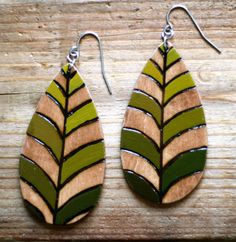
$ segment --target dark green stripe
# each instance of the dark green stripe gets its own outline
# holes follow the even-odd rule
[[[78,194],[70,200],[64,205],[60,208],[56,215],[56,218],[55,223],[58,224],[64,224],[68,222],[76,216],[77,216],[84,211],[89,208],[95,206],[98,200],[99,196],[101,192],[101,186],[97,186],[92,188],[91,188]]]
[[[198,171],[202,171],[204,168],[205,163],[206,159],[206,148],[201,148],[203,149],[194,150],[184,153],[178,157],[174,161],[170,161],[170,165],[165,167],[164,167],[163,171],[162,182],[162,189],[163,195],[165,194],[171,185],[175,182],[179,180],[183,177],[187,175]]]
[[[195,85],[190,73],[186,73],[178,77],[166,86],[165,91],[165,95],[164,102],[167,103],[169,99],[175,95],[176,94],[184,90],[195,86]]]
[[[44,216],[40,210],[28,201],[24,199],[24,203],[30,213],[40,220],[41,222],[45,222],[45,220]]]
[[[52,182],[48,177],[43,170],[31,161],[21,156],[20,159],[20,176],[35,187],[40,193],[43,197],[50,205],[53,208],[55,208],[56,196],[56,190]]]
[[[97,117],[97,113],[94,105],[93,102],[91,102],[77,110],[77,111],[67,118],[66,127],[66,134],[67,134],[72,130],[79,126],[83,123],[89,120],[95,119]]]
[[[160,125],[161,113],[161,109],[159,105],[155,100],[148,96],[143,93],[135,92],[133,92],[130,99],[129,106],[137,108],[147,112],[151,114],[159,125]]]
[[[142,73],[152,77],[161,85],[163,84],[163,76],[159,69],[158,68],[150,59],[146,64],[142,72]]]
[[[130,151],[132,151],[142,156],[150,161],[159,169],[160,167],[160,155],[158,151],[154,142],[153,142],[141,133],[126,129],[123,129],[121,135],[121,149],[126,149]]]
[[[46,93],[48,93],[65,109],[65,99],[66,99],[59,87],[58,87],[54,81],[52,81],[50,85],[46,91]]]
[[[60,184],[63,184],[65,181],[67,179],[76,172],[96,162],[105,158],[105,151],[104,142],[101,142],[87,146],[76,153],[65,161],[64,162],[62,166],[61,175],[61,179]]]
[[[127,182],[128,184],[135,192],[149,200],[155,202],[160,202],[160,199],[158,191],[154,188],[152,184],[148,182],[145,178],[140,175],[137,174],[132,171],[128,170],[124,170],[124,174]]]
[[[77,71],[76,73],[72,79],[70,80],[69,85],[69,95],[75,90],[82,86],[84,82],[83,81],[79,74],[78,73]]]
[[[52,149],[53,153],[54,153],[58,160],[60,160],[61,151],[62,147],[62,141],[57,129],[49,122],[41,116],[35,113],[33,116],[28,128],[27,133],[37,138],[43,142]]]
[[[203,109],[204,108],[200,107],[198,108],[192,109],[189,111],[183,113],[173,119],[167,123],[168,124],[164,126],[163,133],[163,141],[164,143],[168,141],[170,138],[187,129],[203,124],[205,124],[205,119]]]

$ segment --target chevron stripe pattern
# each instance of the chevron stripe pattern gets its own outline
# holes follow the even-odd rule
[[[121,154],[122,164],[126,180],[132,189],[142,196],[152,201],[159,203],[170,203],[180,200],[192,191],[200,181],[206,160],[207,144],[207,140],[206,125],[203,108],[194,82],[189,72],[186,68],[180,56],[172,45],[167,51],[162,44],[148,61],[137,81],[128,105],[121,134]]]
[[[61,225],[74,223],[87,215],[92,208],[96,205],[101,191],[101,187],[103,183],[105,166],[104,163],[105,155],[103,135],[95,107],[88,90],[77,70],[65,65],[60,72],[51,83],[46,92],[41,98],[27,130],[27,134],[20,159],[20,182],[22,195],[26,205],[33,214],[45,222],[51,224],[56,224]]]

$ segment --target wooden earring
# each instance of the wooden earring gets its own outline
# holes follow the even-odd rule
[[[194,82],[190,74],[180,56],[172,45],[168,41],[174,34],[173,27],[169,20],[169,16],[172,11],[177,8],[185,10],[192,20],[195,26],[207,43],[220,52],[218,48],[204,36],[202,32],[192,16],[184,5],[175,5],[169,11],[167,15],[167,23],[162,34],[163,42],[148,61],[137,81],[127,108],[121,135],[121,155],[122,165],[125,177],[128,184],[135,192],[147,199],[162,204],[171,203],[182,199],[196,187],[202,176],[206,160],[207,148],[207,136],[206,125],[203,108]]]
[[[104,178],[105,164],[105,153],[103,135],[96,109],[87,88],[74,64],[79,55],[79,47],[81,39],[86,35],[93,35],[98,41],[99,45],[103,76],[108,89],[111,95],[109,87],[104,74],[102,49],[100,40],[97,34],[92,32],[85,32],[80,35],[76,46],[72,47],[67,57],[68,63],[63,67],[60,72],[51,83],[45,93],[41,98],[27,130],[27,134],[20,158],[20,185],[23,198],[28,209],[37,217],[49,224],[56,224],[60,225],[71,224],[76,222],[88,214],[91,209],[95,206],[99,197]]]

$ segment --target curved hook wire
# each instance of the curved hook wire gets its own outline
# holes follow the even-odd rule
[[[221,53],[221,50],[211,41],[207,38],[196,21],[193,16],[185,5],[180,4],[176,4],[171,7],[167,13],[166,18],[166,22],[167,24],[164,29],[162,34],[162,38],[167,41],[169,39],[173,37],[174,33],[173,26],[170,21],[170,16],[171,12],[172,12],[176,9],[180,9],[185,11],[190,18],[195,27],[198,31],[202,38],[212,47],[219,53]]]
[[[102,74],[105,84],[110,95],[112,95],[112,92],[106,77],[105,72],[104,64],[103,51],[102,44],[100,38],[97,33],[96,33],[92,31],[87,31],[79,34],[79,36],[77,40],[76,46],[74,46],[70,49],[69,54],[67,57],[68,62],[73,66],[76,60],[76,59],[80,57],[80,43],[81,41],[84,37],[89,35],[94,37],[98,42],[100,55],[101,69]]]

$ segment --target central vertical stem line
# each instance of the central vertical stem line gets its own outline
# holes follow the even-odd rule
[[[167,51],[164,47],[163,62],[163,76],[162,93],[162,100],[161,107],[162,105],[161,117],[160,128],[161,126],[160,133],[160,180],[159,184],[160,198],[160,202],[162,205],[163,193],[162,189],[163,179],[163,137],[164,119],[164,106],[165,94],[166,76],[166,69]]]
[[[56,200],[54,214],[53,219],[53,223],[56,224],[56,218],[58,210],[58,204],[60,188],[61,184],[60,185],[61,175],[62,166],[64,159],[64,151],[65,145],[66,127],[66,123],[67,117],[68,111],[67,113],[68,107],[68,99],[69,93],[68,95],[69,89],[70,73],[70,69],[68,65],[68,70],[64,77],[66,78],[66,82],[65,99],[65,109],[63,115],[64,113],[63,135],[62,133],[62,147],[59,166],[58,177],[56,195]]]

